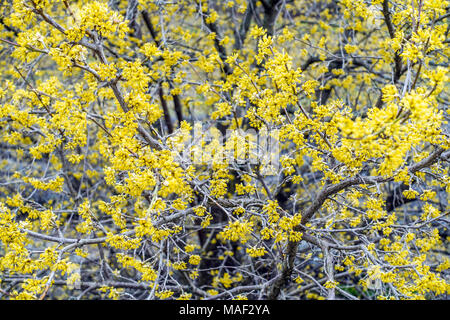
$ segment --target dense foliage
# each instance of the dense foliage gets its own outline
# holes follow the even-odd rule
[[[0,0],[0,297],[6,299],[440,299],[446,299],[450,291],[448,214],[450,183],[448,54],[450,0],[182,0],[176,1],[154,0]]]

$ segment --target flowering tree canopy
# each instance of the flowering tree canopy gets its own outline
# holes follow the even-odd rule
[[[448,73],[450,0],[173,0],[0,0],[0,298],[8,299],[443,299],[450,293],[449,224],[450,159]]]

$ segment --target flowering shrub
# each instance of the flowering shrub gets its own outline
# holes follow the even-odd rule
[[[449,175],[448,17],[449,0],[224,0],[132,0],[128,1],[46,0],[2,0],[0,6],[0,175],[0,298],[15,299],[443,299],[450,293],[448,213]]]

